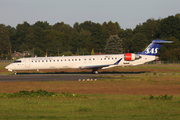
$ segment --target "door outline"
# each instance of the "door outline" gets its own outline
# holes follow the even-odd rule
[[[92,59],[91,58],[88,59],[90,64],[91,62],[92,64]]]
[[[84,63],[86,64],[87,63],[87,59],[85,57],[84,59]]]
[[[28,68],[30,67],[30,58],[25,58],[25,67]]]

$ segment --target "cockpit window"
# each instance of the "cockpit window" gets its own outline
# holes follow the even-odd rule
[[[17,60],[12,63],[21,63],[21,60]]]

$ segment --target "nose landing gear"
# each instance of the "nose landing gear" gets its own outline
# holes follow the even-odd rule
[[[14,71],[14,75],[18,74],[16,73],[18,72]]]

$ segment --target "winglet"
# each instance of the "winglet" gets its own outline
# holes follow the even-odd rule
[[[112,65],[118,65],[119,63],[122,59],[123,58],[120,59],[116,62]]]

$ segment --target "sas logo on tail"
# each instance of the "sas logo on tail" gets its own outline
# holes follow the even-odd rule
[[[151,48],[153,49],[147,48],[146,52],[144,53],[147,54],[151,54],[149,53],[153,54],[157,54],[159,48]]]

